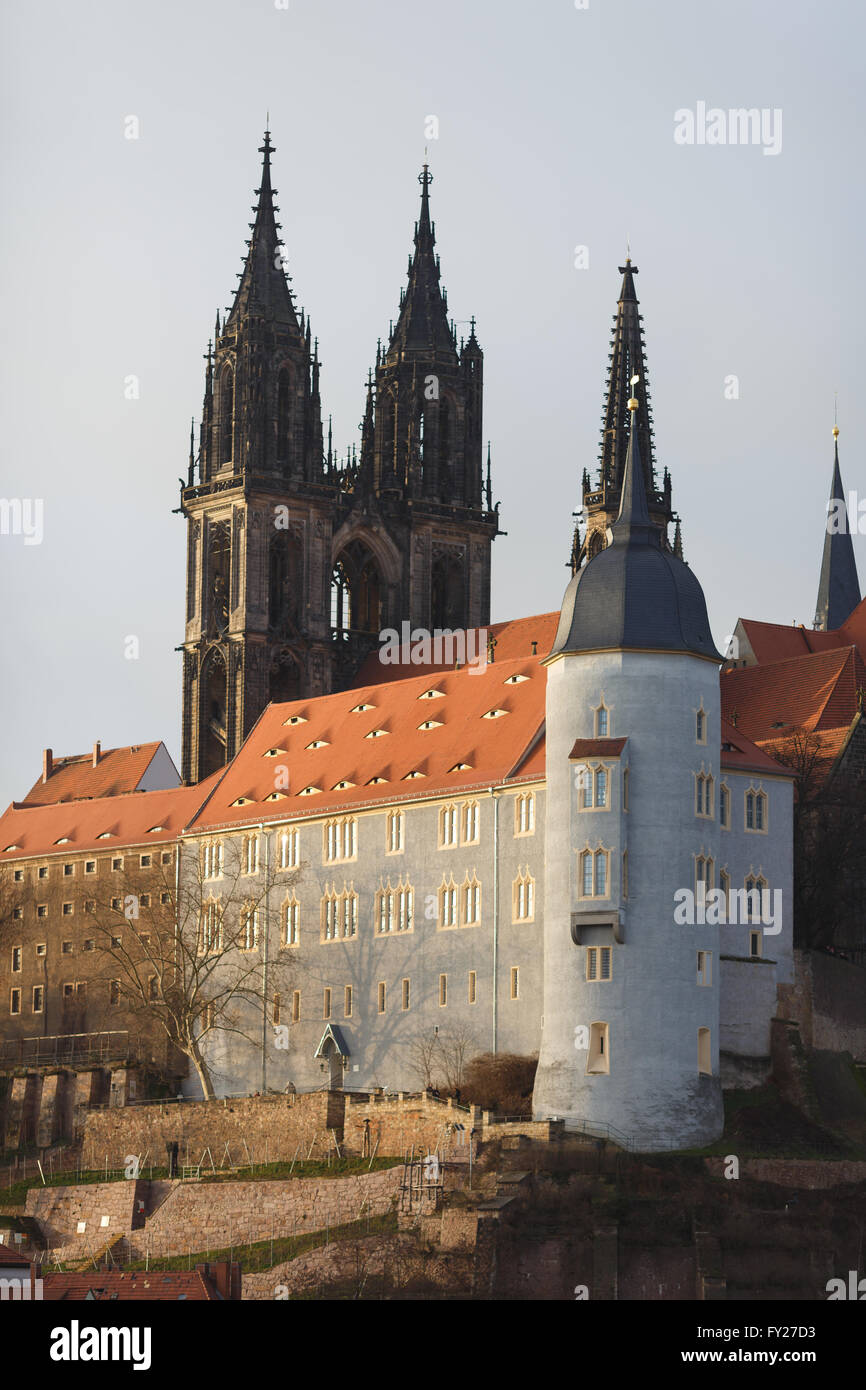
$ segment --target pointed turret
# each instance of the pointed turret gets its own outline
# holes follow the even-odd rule
[[[834,426],[834,463],[817,603],[814,627],[819,630],[834,631],[842,625],[860,601],[861,596],[839,463],[838,446],[839,427]]]
[[[262,172],[249,247],[229,318],[223,325],[223,332],[236,324],[239,318],[251,313],[291,327],[300,332],[284,265],[281,240],[275,214],[278,210],[274,202],[276,190],[272,188],[270,158],[275,149],[270,140],[270,132],[266,130],[260,152],[263,156]]]
[[[429,193],[432,176],[425,162],[419,181],[422,187],[421,212],[415,228],[414,251],[409,263],[407,288],[401,293],[400,312],[396,326],[392,332],[386,361],[397,353],[419,353],[442,352],[455,359],[456,353],[447,314],[447,301],[441,288],[438,258],[435,254],[435,226],[430,220]]]
[[[668,548],[667,525],[672,519],[670,478],[665,469],[662,489],[656,488],[653,426],[645,359],[645,347],[642,322],[634,281],[638,269],[627,256],[625,265],[618,267],[622,279],[613,329],[602,420],[603,428],[597,481],[594,485],[584,476],[583,504],[587,519],[584,541],[576,558],[572,555],[572,568],[578,567],[598,552],[606,542],[606,534],[618,512],[627,451],[632,431],[629,419],[630,381],[637,375],[642,383],[635,425],[636,443],[642,462],[646,500],[652,518],[661,529],[661,545]]]

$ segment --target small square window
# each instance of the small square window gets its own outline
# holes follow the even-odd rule
[[[62,985],[62,993],[64,998],[71,998],[74,992],[74,984],[67,982]]]
[[[64,955],[72,954],[74,950],[73,942],[68,940],[62,942],[61,950]]]
[[[140,857],[140,867],[151,867],[152,861],[152,856],[149,854],[142,854]]]
[[[83,943],[82,949],[87,952],[91,952],[95,950],[95,939],[86,939]]]
[[[95,874],[97,871],[97,860],[85,861],[85,874]]]
[[[75,866],[73,863],[65,863],[63,866],[63,876],[68,877],[74,876]]]
[[[41,919],[47,918],[48,914],[48,909],[47,905],[37,905],[37,917]]]
[[[148,893],[142,893],[140,896],[140,906],[145,907],[151,907],[151,895]]]
[[[111,865],[112,871],[118,871],[122,870],[123,864],[123,858],[112,858]]]
[[[35,949],[35,953],[37,957],[44,957],[47,953],[47,947],[46,943],[37,943]]]
[[[171,900],[171,896],[170,892],[166,891],[161,893],[160,897],[160,901],[161,905],[168,905]]]
[[[96,905],[95,900],[89,899],[91,900],[85,900],[84,905],[84,911],[88,914],[94,914]]]
[[[121,937],[117,936],[111,936],[111,945],[114,949],[121,946]]]
[[[21,920],[23,917],[23,908],[19,906],[14,908],[13,907],[12,917],[16,920]]]
[[[162,865],[167,865],[171,863],[172,859],[172,855],[170,851],[161,851],[160,861]]]
[[[24,871],[21,869],[16,869],[13,874],[13,880],[16,882],[22,882],[24,878]]]
[[[47,866],[40,866],[38,869],[38,879],[47,879],[49,871]]]
[[[74,915],[74,904],[71,902],[64,902],[62,905],[62,916],[69,916]]]

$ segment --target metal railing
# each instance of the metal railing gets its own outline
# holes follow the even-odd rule
[[[123,1059],[137,1055],[138,1047],[130,1041],[128,1029],[101,1032],[71,1034],[4,1040],[0,1045],[0,1064],[38,1066],[42,1065],[75,1064]]]

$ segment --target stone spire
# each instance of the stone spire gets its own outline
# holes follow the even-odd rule
[[[420,217],[415,226],[414,251],[409,263],[407,286],[401,297],[399,317],[391,335],[386,361],[396,352],[414,353],[444,352],[451,361],[456,361],[457,353],[447,313],[447,299],[440,286],[440,266],[435,251],[435,225],[430,220],[429,193],[432,176],[425,161],[419,180],[422,188]]]
[[[279,210],[274,200],[277,190],[272,188],[270,160],[275,148],[271,143],[269,130],[265,130],[263,145],[258,149],[263,156],[261,184],[257,191],[257,202],[244,266],[229,317],[223,324],[222,333],[228,331],[247,315],[261,316],[278,324],[288,325],[300,336],[300,330],[284,265],[279,225],[275,215]]]
[[[834,425],[834,462],[827,522],[814,626],[820,630],[830,631],[839,629],[860,601],[861,596],[838,457],[838,427]]]

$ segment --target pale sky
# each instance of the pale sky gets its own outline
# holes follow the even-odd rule
[[[837,391],[844,486],[866,497],[861,325],[865,12],[854,0],[737,0],[718,7],[687,0],[592,0],[580,11],[571,0],[365,0],[150,0],[145,6],[124,0],[7,0],[2,9],[3,498],[43,499],[43,543],[0,534],[5,712],[0,803],[23,796],[40,771],[44,745],[59,755],[162,738],[179,761],[185,541],[176,481],[186,470],[190,416],[201,414],[204,351],[217,307],[229,306],[248,231],[266,109],[276,150],[273,171],[297,302],[310,312],[323,363],[322,393],[340,451],[359,438],[366,373],[397,309],[419,200],[417,177],[427,143],[443,282],[458,326],[475,314],[485,358],[485,423],[505,536],[493,546],[493,621],[559,608],[583,467],[595,468],[610,326],[628,237],[645,321],[658,467],[669,467],[688,560],[705,588],[717,645],[741,616],[812,625],[831,475],[834,395]],[[675,143],[675,111],[709,108],[781,111],[781,148]],[[125,378],[139,378],[140,399],[124,399]],[[140,659],[124,659],[127,636],[139,638]],[[126,117],[139,119],[140,139],[124,139]],[[575,269],[575,247],[588,247],[589,268]],[[866,535],[854,547],[866,583]],[[427,117],[438,117],[438,138],[424,138]],[[725,399],[728,376],[738,378],[738,399]]]

